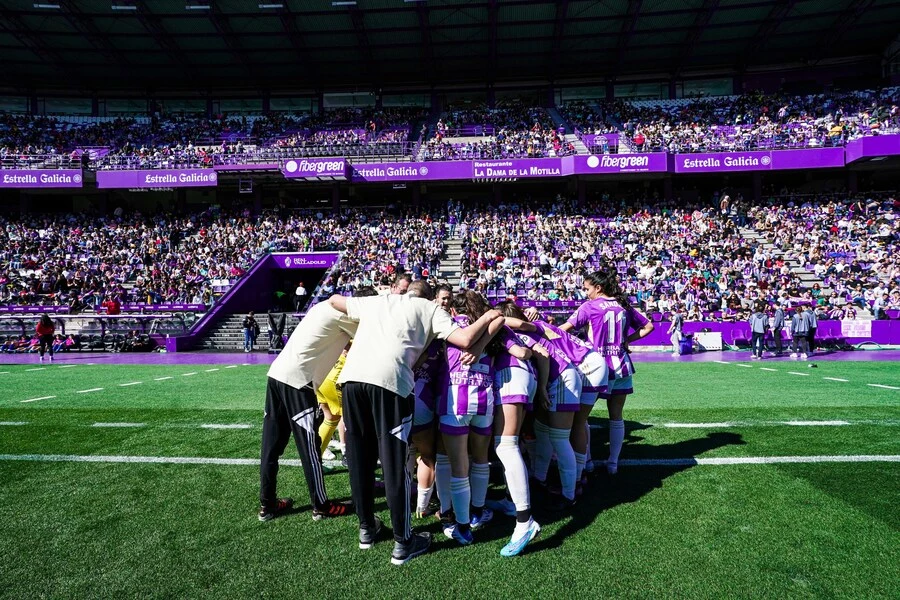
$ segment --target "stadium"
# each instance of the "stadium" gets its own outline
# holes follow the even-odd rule
[[[900,584],[900,437],[900,0],[321,0],[0,0],[0,517],[0,596],[5,598],[198,597],[641,597],[796,597],[895,598]]]

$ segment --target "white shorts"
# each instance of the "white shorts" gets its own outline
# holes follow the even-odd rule
[[[495,387],[497,391],[497,404],[524,404],[527,410],[531,409],[537,388],[537,380],[529,371],[516,367],[509,367],[497,371],[494,378]]]
[[[439,418],[439,428],[441,433],[449,435],[465,435],[471,432],[481,435],[488,436],[492,435],[493,415],[441,415]]]
[[[583,378],[583,385],[579,403],[583,405],[593,406],[599,395],[607,390],[608,382],[608,367],[604,358],[599,352],[590,352],[578,366]]]
[[[550,404],[549,412],[578,412],[580,405],[580,399],[583,383],[583,377],[580,371],[573,366],[570,366],[562,372],[558,378],[548,383],[548,393]]]

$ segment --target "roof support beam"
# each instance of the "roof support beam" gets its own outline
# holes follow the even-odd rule
[[[350,7],[349,11],[354,32],[356,36],[359,49],[366,67],[366,73],[371,77],[372,81],[376,81],[380,72],[374,58],[372,50],[365,27],[363,12],[355,5]]]
[[[852,29],[863,15],[875,4],[875,0],[854,0],[850,4],[836,19],[829,34],[823,38],[817,47],[814,52],[813,59],[817,63],[823,59],[828,48],[837,44],[846,33]]]
[[[170,60],[182,67],[187,74],[194,76],[197,72],[187,59],[185,54],[178,45],[174,38],[163,26],[160,18],[149,10],[148,6],[144,0],[137,0],[135,4],[137,8],[135,12],[137,19],[144,28],[152,37],[160,49],[164,50]]]
[[[112,44],[107,36],[97,28],[91,17],[87,16],[78,8],[77,3],[70,0],[61,0],[61,9],[60,13],[65,19],[77,31],[96,49],[101,52],[103,56],[127,70],[132,66],[121,52]]]
[[[705,31],[713,15],[720,4],[720,0],[704,0],[701,12],[697,14],[689,35],[675,63],[675,77],[678,77],[684,70],[686,61],[690,58],[694,51],[700,38]]]
[[[430,67],[427,71],[430,73],[436,72],[436,64],[430,26],[429,9],[426,2],[417,2],[417,14],[422,42],[422,46],[427,63]]]
[[[0,31],[8,33],[14,37],[43,61],[52,66],[58,71],[66,73],[68,62],[60,54],[45,43],[42,37],[29,29],[18,15],[10,11],[0,19]]]
[[[489,0],[488,5],[488,25],[489,29],[488,33],[489,43],[489,73],[496,73],[498,60],[498,24],[499,0]]]
[[[556,13],[554,23],[553,42],[551,56],[552,57],[551,64],[554,65],[558,64],[560,55],[565,24],[569,6],[569,0],[559,0],[556,5]]]
[[[785,1],[780,1],[773,5],[769,13],[763,21],[757,31],[755,35],[751,38],[751,42],[741,56],[740,63],[738,66],[740,71],[745,71],[748,59],[756,55],[792,10],[796,4],[798,0],[787,0]]]
[[[233,55],[237,63],[244,67],[248,74],[252,77],[256,74],[253,66],[248,60],[240,43],[238,37],[234,32],[231,26],[228,15],[223,13],[216,3],[211,3],[208,13],[210,20]]]
[[[622,26],[617,40],[616,65],[616,76],[621,70],[627,49],[635,28],[638,17],[642,4],[642,0],[629,0],[626,14],[622,22]]]

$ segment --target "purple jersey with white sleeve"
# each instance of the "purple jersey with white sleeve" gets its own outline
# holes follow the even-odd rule
[[[446,394],[438,406],[437,415],[493,415],[494,393],[493,381],[494,377],[493,358],[483,352],[478,360],[470,365],[462,365],[464,351],[448,343],[446,350],[446,367],[444,378]],[[453,318],[462,328],[469,324],[469,319],[464,314]]]
[[[436,339],[425,349],[426,359],[414,372],[415,378],[415,392],[416,399],[422,402],[433,410],[436,402],[441,398],[443,391],[441,376],[443,368],[443,341]]]
[[[551,324],[541,321],[536,321],[533,323],[537,328],[547,344],[554,346],[557,350],[567,357],[570,363],[576,366],[580,364],[584,359],[593,349],[589,345],[575,336],[568,333]]]
[[[576,330],[587,326],[588,336],[595,349],[605,358],[609,371],[609,380],[630,377],[636,370],[628,354],[623,347],[629,331],[640,329],[650,321],[633,307],[626,310],[615,299],[597,298],[581,305],[568,321]]]

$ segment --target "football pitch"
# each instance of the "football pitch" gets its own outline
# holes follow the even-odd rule
[[[118,366],[58,363],[0,366],[0,597],[9,598],[619,598],[898,598],[900,575],[900,362],[821,362],[815,370],[800,362],[642,363],[637,355],[636,393],[625,407],[627,435],[617,478],[594,474],[574,512],[560,517],[541,510],[541,497],[533,499],[543,534],[519,557],[504,560],[498,553],[512,532],[513,520],[498,515],[469,548],[445,539],[433,517],[413,524],[436,535],[432,552],[399,568],[389,565],[391,542],[384,540],[368,553],[357,549],[356,517],[313,522],[293,442],[287,447],[278,493],[296,498],[296,511],[266,524],[258,522],[258,462],[266,367],[243,365],[238,354],[231,365]],[[592,437],[593,459],[606,458],[605,411],[597,406]],[[346,471],[325,476],[330,497],[350,498]],[[377,507],[387,524],[390,518],[382,497]]]

